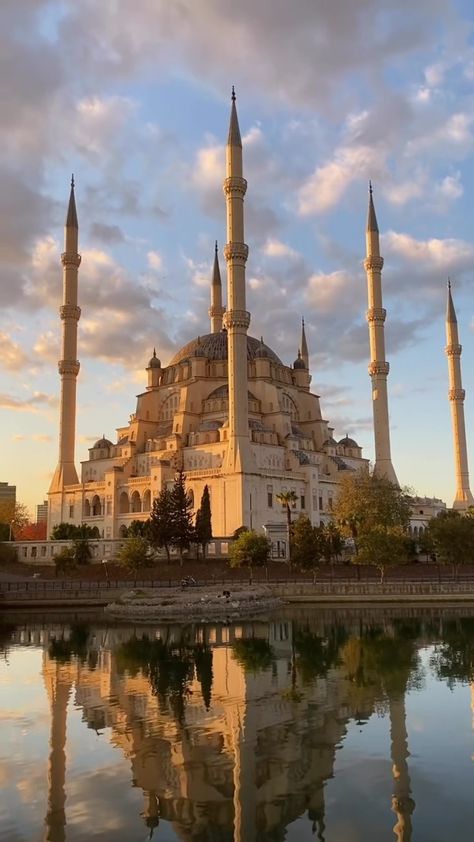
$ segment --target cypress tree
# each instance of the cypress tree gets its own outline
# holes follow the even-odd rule
[[[209,490],[207,484],[206,484],[203,491],[200,507],[196,515],[196,523],[195,527],[197,543],[202,547],[203,559],[206,559],[206,550],[207,546],[212,539],[212,534],[211,511]]]
[[[183,563],[183,552],[188,549],[195,536],[193,523],[192,512],[193,504],[190,495],[187,493],[185,484],[186,476],[181,469],[177,474],[173,488],[171,492],[171,506],[172,512],[173,534],[171,544],[179,550],[181,566]]]

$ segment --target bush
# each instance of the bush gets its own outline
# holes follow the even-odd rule
[[[0,543],[0,564],[9,564],[13,563],[17,561],[17,553],[15,548],[12,544],[8,543]]]

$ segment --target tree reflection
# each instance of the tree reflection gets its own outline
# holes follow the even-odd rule
[[[237,639],[232,646],[232,650],[236,659],[245,671],[255,674],[271,667],[275,661],[275,654],[273,648],[267,640],[263,638],[253,637]]]
[[[146,634],[140,638],[134,637],[118,646],[115,653],[118,673],[122,673],[126,671],[133,676],[140,671],[149,679],[152,692],[158,698],[162,712],[169,707],[178,721],[183,721],[186,700],[191,692],[191,684],[195,677],[200,682],[203,701],[207,710],[210,704],[212,689],[212,652],[207,646],[200,644],[193,644],[185,637],[178,642],[169,643],[162,640],[150,640]]]
[[[93,670],[97,667],[98,657],[97,649],[91,645],[91,632],[89,626],[84,623],[76,623],[71,625],[68,637],[61,636],[60,638],[53,637],[49,644],[48,653],[51,659],[61,664],[69,663],[73,658],[77,658],[81,663],[87,663],[88,667]]]
[[[338,624],[333,625],[326,636],[319,636],[312,631],[309,624],[303,625],[295,623],[293,630],[293,637],[297,669],[304,683],[309,683],[316,678],[326,676],[329,670],[341,664],[340,656],[341,648],[347,639],[347,633],[344,627]]]
[[[474,617],[467,617],[444,621],[443,626],[443,641],[435,645],[433,654],[430,659],[430,665],[439,679],[446,681],[451,690],[457,682],[468,683],[474,682]]]

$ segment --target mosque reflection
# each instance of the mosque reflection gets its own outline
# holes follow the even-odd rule
[[[397,842],[410,842],[415,803],[411,789],[405,706],[406,692],[423,682],[418,649],[437,634],[436,623],[407,619],[329,621],[324,614],[302,610],[299,619],[237,625],[200,625],[129,628],[79,624],[50,630],[43,642],[43,677],[51,708],[50,754],[48,768],[48,803],[44,839],[48,842],[65,842],[67,835],[65,808],[67,789],[66,749],[67,709],[70,698],[82,709],[84,722],[118,746],[130,763],[132,783],[143,791],[143,818],[149,838],[160,838],[160,819],[171,823],[178,840],[245,842],[285,839],[287,826],[299,817],[306,817],[314,839],[325,840],[325,784],[334,774],[335,757],[351,720],[363,724],[375,712],[389,715],[392,774],[393,834]],[[473,630],[469,625],[463,647],[462,630],[455,624],[433,656],[439,675],[465,678],[473,664]]]

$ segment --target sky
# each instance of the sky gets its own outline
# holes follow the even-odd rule
[[[298,356],[301,315],[305,317],[314,391],[321,396],[322,415],[334,426],[336,436],[353,435],[373,460],[371,389],[368,373],[367,289],[364,268],[368,179],[372,179],[385,266],[383,276],[393,461],[400,483],[423,495],[437,495],[451,504],[455,488],[444,328],[447,277],[451,277],[461,339],[468,447],[474,448],[473,291],[474,12],[468,0],[331,0],[239,0],[140,0],[2,0],[0,11],[0,267],[0,479],[17,485],[17,498],[32,508],[45,497],[57,460],[60,333],[63,233],[71,173],[75,175],[81,253],[77,441],[77,465],[103,432],[110,439],[135,409],[135,396],[146,387],[145,368],[154,348],[165,366],[179,346],[210,329],[207,312],[214,241],[225,244],[224,155],[232,83],[236,88],[246,178],[247,302],[252,317],[249,334],[263,338],[288,365]]]

